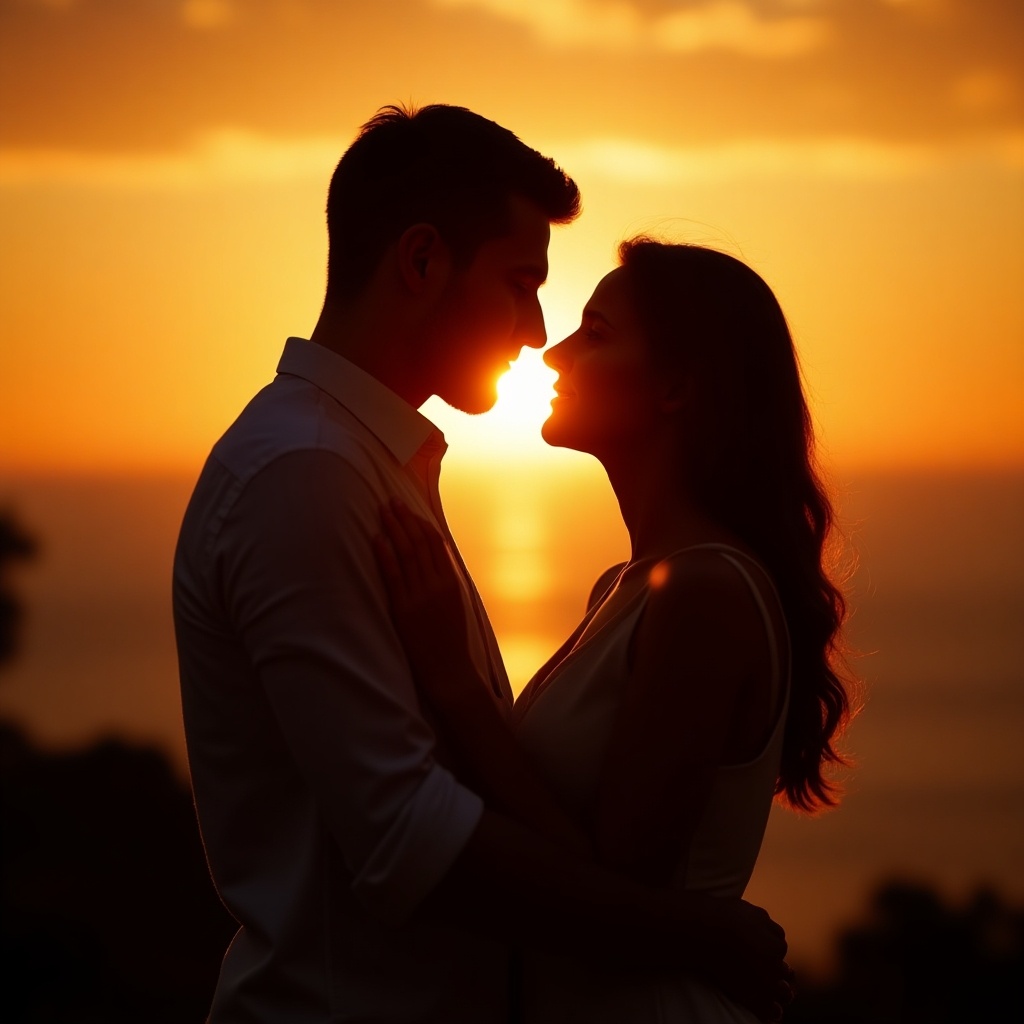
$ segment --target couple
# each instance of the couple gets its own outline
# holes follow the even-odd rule
[[[811,428],[785,320],[767,286],[740,262],[707,250],[634,240],[588,302],[580,329],[545,356],[559,374],[546,440],[593,453],[605,464],[631,536],[632,560],[597,581],[586,618],[515,704],[486,614],[445,522],[436,485],[446,442],[416,408],[433,394],[472,414],[492,407],[496,378],[523,348],[546,344],[537,290],[546,278],[550,226],[578,215],[578,188],[557,167],[496,124],[459,107],[433,106],[414,112],[387,107],[370,120],[337,167],[328,196],[329,263],[325,304],[310,340],[288,339],[275,380],[255,397],[211,452],[185,514],[175,558],[174,604],[185,726],[196,805],[213,880],[239,928],[223,960],[211,1022],[453,1024],[744,1021],[776,1018],[791,995],[782,929],[740,898],[755,859],[774,792],[802,809],[832,802],[821,770],[846,711],[845,691],[831,666],[843,601],[821,567],[831,510],[813,473]]]

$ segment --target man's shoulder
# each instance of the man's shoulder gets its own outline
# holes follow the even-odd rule
[[[257,393],[214,446],[212,456],[239,481],[248,480],[284,456],[302,452],[320,452],[340,458],[360,474],[375,473],[375,468],[383,454],[373,435],[350,413],[306,381],[293,377],[280,377]]]

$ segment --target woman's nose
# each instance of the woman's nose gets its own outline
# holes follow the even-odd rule
[[[565,349],[565,341],[556,344],[547,349],[543,353],[543,361],[549,367],[557,371],[561,371],[567,368],[568,363],[567,356]]]

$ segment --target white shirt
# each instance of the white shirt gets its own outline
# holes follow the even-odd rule
[[[221,897],[240,925],[223,963],[211,1014],[212,1023],[324,1024],[337,1021],[474,1024],[504,1021],[507,1013],[506,951],[483,938],[418,920],[412,912],[450,867],[480,820],[482,801],[435,760],[435,735],[419,706],[412,678],[392,622],[369,540],[380,531],[380,507],[395,495],[448,533],[436,489],[444,441],[434,425],[372,377],[319,344],[289,338],[275,380],[254,398],[214,448],[200,477],[183,521],[174,567],[174,607],[186,738],[197,810],[210,868]],[[511,708],[512,697],[489,624],[467,573],[464,594],[475,657],[503,707]]]

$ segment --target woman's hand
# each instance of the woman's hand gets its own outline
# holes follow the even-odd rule
[[[457,699],[468,685],[479,685],[478,673],[470,657],[463,590],[445,540],[434,526],[408,509],[401,501],[393,500],[391,505],[382,509],[383,533],[374,539],[374,549],[388,596],[394,620],[419,690],[431,703],[440,706]]]

